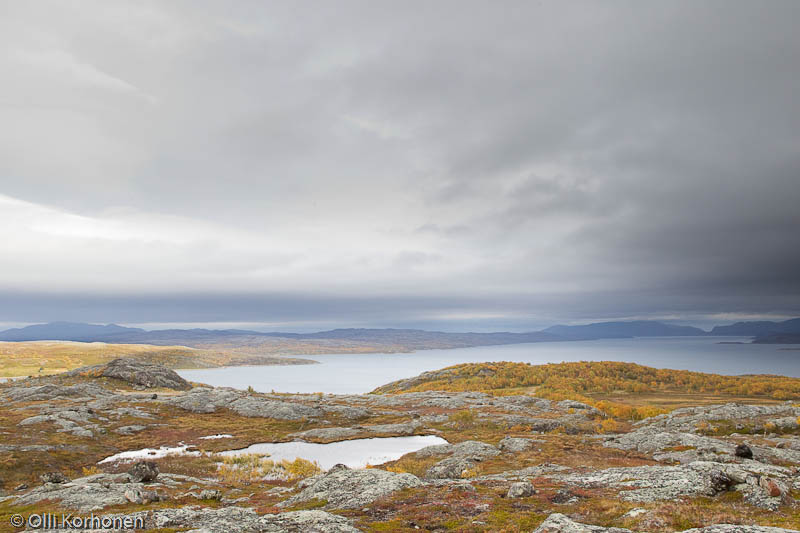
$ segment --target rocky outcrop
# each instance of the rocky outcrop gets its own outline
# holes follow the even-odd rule
[[[317,441],[330,442],[344,440],[358,436],[362,433],[359,429],[340,427],[332,427],[330,428],[319,428],[290,434],[289,437],[310,441]]]
[[[3,394],[8,401],[13,402],[25,402],[42,401],[60,399],[71,399],[83,401],[89,401],[96,398],[107,397],[113,397],[115,394],[93,383],[84,383],[68,386],[52,383],[47,383],[43,385],[23,386],[30,380],[25,380],[19,384],[4,390]]]
[[[21,427],[39,424],[48,423],[54,424],[59,427],[58,432],[64,432],[81,437],[90,437],[94,436],[95,432],[103,432],[102,428],[97,424],[89,420],[95,417],[95,413],[89,408],[84,406],[76,407],[57,407],[43,406],[40,410],[43,414],[32,416],[22,420],[17,425]]]
[[[555,474],[563,474],[572,471],[570,468],[560,465],[547,463],[515,470],[507,471],[495,474],[480,476],[472,479],[472,481],[523,481],[531,478],[544,476],[549,477]]]
[[[525,451],[533,447],[534,442],[530,439],[509,437],[507,436],[502,439],[498,444],[498,449],[503,452],[512,453],[517,453]]]
[[[34,489],[18,498],[16,503],[23,505],[33,505],[45,500],[51,500],[59,502],[60,506],[69,509],[85,512],[96,511],[114,505],[124,505],[130,501],[126,496],[126,491],[139,491],[146,490],[141,483],[131,483],[127,474],[113,475],[101,474],[57,484],[49,483]]]
[[[741,490],[747,499],[759,484],[760,479],[768,477],[783,483],[793,480],[793,472],[787,468],[750,461],[745,465],[727,465],[705,461],[698,461],[686,465],[668,466],[650,466],[613,468],[597,471],[553,476],[557,479],[570,485],[590,488],[599,487],[609,487],[618,489],[621,500],[637,502],[650,502],[667,500],[687,496],[713,496],[726,490]],[[751,502],[765,508],[777,508],[781,503],[781,498],[764,495],[764,488],[757,490],[764,498],[751,498]]]
[[[47,482],[40,486],[18,496],[15,503],[21,505],[33,505],[46,500],[56,502],[63,508],[85,513],[100,510],[110,506],[123,505],[127,503],[143,504],[160,501],[168,498],[167,492],[188,483],[200,486],[210,483],[210,481],[176,474],[160,474],[157,480],[146,484],[132,481],[130,474],[110,474],[102,473],[57,483]],[[27,486],[19,490],[27,490]]]
[[[324,474],[310,479],[305,482],[305,488],[298,494],[285,501],[280,505],[287,506],[313,500],[326,501],[325,508],[334,509],[354,509],[361,508],[380,498],[402,489],[417,487],[423,484],[421,480],[415,476],[407,473],[399,474],[377,469],[352,470],[343,465],[336,465]]]
[[[134,358],[118,358],[98,368],[100,376],[118,379],[133,385],[148,388],[167,388],[177,390],[189,390],[192,386],[174,371],[162,365],[145,362]],[[82,372],[79,368],[76,373]]]
[[[556,513],[550,515],[533,533],[632,533],[629,529],[618,528],[614,527],[605,527],[585,524],[574,521],[562,514]],[[793,533],[793,530],[779,528],[758,526],[718,524],[701,528],[696,528],[682,531],[684,533]]]
[[[796,420],[800,413],[800,408],[789,402],[779,404],[763,405],[756,405],[733,403],[676,409],[668,414],[661,415],[641,421],[636,425],[641,426],[657,427],[667,431],[687,432],[692,433],[705,426],[713,426],[720,421],[731,421],[735,429],[747,429],[751,431],[763,431],[767,425],[771,423],[777,427],[782,420],[787,419]]]
[[[318,510],[308,510],[266,515],[259,519],[259,524],[263,533],[353,533],[360,531],[351,525],[350,521],[344,517]]]
[[[436,455],[451,454],[447,458],[440,461],[428,469],[424,477],[431,479],[461,479],[465,473],[474,467],[478,463],[488,458],[499,455],[500,451],[492,445],[478,441],[465,441],[454,445],[446,444],[426,447],[416,453],[419,457],[423,457]]]
[[[284,420],[316,419],[322,417],[326,413],[322,409],[298,403],[274,400],[266,397],[252,395],[231,389],[208,388],[204,387],[194,389],[188,393],[166,400],[167,402],[194,413],[212,413],[222,408],[227,408],[243,416],[269,418]]]
[[[348,519],[321,510],[298,511],[273,514],[259,515],[251,509],[236,507],[213,509],[194,507],[186,507],[177,509],[164,509],[153,512],[152,518],[145,523],[150,528],[189,528],[198,533],[216,533],[220,532],[235,533],[354,533],[360,531],[352,526]]]
[[[305,440],[311,440],[327,442],[337,441],[357,437],[370,437],[378,435],[389,436],[409,436],[414,434],[422,424],[417,419],[409,422],[392,424],[385,424],[365,426],[345,427],[318,428],[290,434],[289,437],[297,438]]]
[[[636,429],[629,433],[607,437],[604,446],[648,454],[658,461],[686,463],[704,461],[735,463],[750,459],[767,463],[800,463],[800,439],[782,439],[777,446],[755,445],[736,441],[745,435],[734,434],[730,437],[711,437],[701,434],[707,429],[720,427],[749,429],[764,427],[775,415],[800,413],[800,409],[788,404],[766,405],[743,405],[732,403],[731,404],[680,409],[668,414],[646,419],[636,424]]]
[[[355,528],[347,518],[318,510],[298,511],[275,514],[258,515],[253,509],[237,507],[207,508],[190,506],[182,508],[161,509],[150,512],[139,512],[122,515],[106,515],[109,519],[129,517],[134,520],[142,519],[146,529],[176,529],[183,530],[190,528],[193,533],[356,533],[361,530]],[[74,529],[47,529],[53,533],[66,533]],[[24,533],[33,533],[41,530],[28,530]],[[115,533],[123,530],[102,530]]]
[[[550,515],[533,533],[631,533],[629,529],[615,528],[609,528],[579,523],[572,520],[562,514],[556,513]]]

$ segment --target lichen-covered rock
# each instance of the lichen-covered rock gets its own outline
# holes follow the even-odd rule
[[[350,509],[361,508],[380,498],[402,489],[416,487],[423,484],[421,480],[415,476],[407,473],[399,474],[376,469],[352,470],[343,465],[336,465],[326,473],[306,481],[304,490],[281,504],[285,506],[313,500],[327,501],[325,508],[336,509]]]
[[[644,425],[632,432],[606,438],[604,446],[650,454],[658,461],[688,463],[698,461],[708,461],[730,463],[739,462],[743,459],[752,459],[762,462],[782,464],[800,462],[800,449],[796,450],[785,444],[781,447],[751,446],[742,443],[738,444],[685,431],[665,430],[658,425]],[[674,447],[686,448],[678,451]]]
[[[360,434],[362,432],[353,428],[335,427],[330,428],[318,428],[290,434],[289,437],[307,440],[336,441],[343,440],[354,437]]]
[[[724,476],[731,481],[728,487],[739,486],[741,480],[745,480],[745,484],[755,480],[762,476],[767,476],[777,479],[791,479],[792,471],[787,468],[759,463],[752,461],[745,465],[727,465],[704,461],[698,461],[687,465],[665,466],[648,466],[613,468],[597,471],[553,476],[555,478],[572,486],[591,487],[610,487],[619,489],[620,498],[626,501],[649,502],[672,499],[684,496],[713,496],[719,493],[720,481]]]
[[[123,426],[115,429],[114,432],[121,435],[131,435],[144,430],[148,427],[140,425],[130,425],[128,426]]]
[[[554,513],[549,516],[533,533],[631,533],[629,529],[615,528],[609,528],[579,523],[572,520],[560,513]]]
[[[40,478],[43,483],[50,483],[57,484],[66,483],[70,481],[65,475],[60,472],[55,471],[53,472],[49,472],[41,475]]]
[[[457,479],[463,477],[464,473],[473,468],[476,464],[490,457],[499,455],[500,451],[492,445],[478,441],[466,441],[453,445],[441,445],[426,447],[416,453],[421,457],[450,453],[450,456],[435,464],[427,470],[425,477],[431,479]]]
[[[516,453],[528,450],[533,446],[533,442],[530,439],[510,437],[506,436],[498,444],[499,449],[504,452]]]
[[[350,521],[344,517],[318,510],[306,510],[267,515],[262,516],[259,520],[260,531],[264,533],[354,533],[360,531],[351,525]]]
[[[585,524],[574,521],[562,514],[556,513],[550,515],[533,533],[632,533],[627,529],[612,527],[605,527]],[[700,528],[695,528],[683,531],[682,533],[793,533],[793,530],[779,528],[759,526],[719,524]]]
[[[528,497],[534,494],[535,492],[534,486],[529,482],[516,482],[511,485],[508,490],[506,497],[509,498],[517,498]]]
[[[796,531],[787,529],[772,527],[745,525],[720,524],[699,528],[695,528],[683,531],[682,533],[796,533]]]
[[[269,418],[284,420],[299,420],[304,418],[309,419],[322,417],[324,413],[321,409],[308,406],[298,403],[278,401],[261,397],[245,396],[236,400],[226,407],[243,416]]]
[[[213,509],[190,506],[182,508],[155,510],[146,521],[146,526],[151,529],[160,528],[190,528],[193,533],[353,533],[359,532],[347,518],[319,510],[297,511],[273,514],[259,515],[252,509],[237,507],[228,507]]]
[[[128,474],[132,482],[139,483],[145,483],[154,481],[159,476],[159,469],[156,463],[149,461],[141,461],[136,463],[129,469]]]
[[[29,380],[25,380],[19,384],[16,384],[3,392],[4,396],[11,402],[23,402],[50,400],[58,398],[90,400],[91,399],[114,396],[113,393],[97,385],[90,383],[83,383],[70,386],[64,386],[52,383],[27,387],[23,385]]]
[[[61,507],[72,509],[82,512],[96,511],[112,505],[123,505],[129,502],[125,495],[126,491],[144,489],[141,484],[128,483],[128,476],[123,474],[112,479],[107,478],[100,482],[87,478],[80,478],[66,483],[56,484],[49,483],[34,489],[18,498],[15,503],[22,505],[33,505],[45,500],[58,501]]]
[[[138,488],[130,488],[124,492],[125,498],[130,502],[136,504],[147,504],[161,501],[167,499],[164,495],[155,490],[145,490]]]
[[[382,424],[366,426],[362,426],[362,429],[367,432],[374,434],[391,435],[406,436],[413,435],[421,425],[420,421],[414,420],[408,422],[391,424]]]
[[[15,504],[22,505],[34,505],[46,500],[56,502],[60,507],[85,513],[100,510],[110,506],[124,505],[131,502],[142,503],[161,501],[168,496],[160,490],[169,487],[175,487],[188,482],[204,485],[208,483],[207,480],[174,474],[160,474],[157,483],[148,485],[132,482],[128,474],[114,474],[100,473],[57,484],[47,483],[17,497]]]
[[[603,445],[610,447],[626,450],[635,450],[642,453],[650,454],[674,447],[690,447],[696,450],[704,450],[710,453],[732,455],[734,450],[733,445],[721,440],[698,435],[692,433],[672,431],[665,431],[661,428],[643,427],[631,432],[615,436],[607,440]]]
[[[712,490],[716,493],[724,492],[730,490],[736,483],[727,473],[721,470],[715,470],[710,473],[709,478],[709,482]]]
[[[59,426],[58,432],[66,432],[81,437],[90,437],[94,436],[92,429],[99,429],[96,424],[87,423],[84,425],[79,424],[76,419],[86,422],[89,418],[77,418],[74,411],[65,409],[61,412],[54,412],[50,414],[35,415],[22,420],[17,425],[21,427],[45,423],[52,423]]]
[[[677,409],[669,413],[646,419],[636,425],[641,426],[658,427],[668,431],[691,432],[697,432],[699,427],[719,421],[734,421],[743,428],[749,426],[754,429],[763,429],[766,423],[776,419],[792,418],[796,419],[800,414],[800,407],[796,407],[790,401],[781,404],[757,405],[731,403],[720,405],[710,405]]]
[[[227,408],[243,416],[269,418],[285,420],[315,419],[323,417],[324,413],[322,409],[305,405],[301,403],[275,400],[261,396],[255,396],[231,389],[209,388],[196,388],[184,394],[168,399],[167,402],[194,413],[212,413],[221,408]]]
[[[480,461],[468,456],[454,455],[436,463],[425,472],[425,477],[429,479],[461,479]]]
[[[133,358],[117,358],[104,365],[79,369],[71,372],[71,374],[88,375],[99,374],[100,376],[118,379],[137,386],[149,388],[167,388],[177,390],[189,390],[192,386],[174,371],[162,365],[150,363]]]
[[[421,425],[421,422],[415,420],[404,423],[386,424],[351,427],[342,427],[318,428],[290,434],[289,436],[306,440],[310,439],[329,442],[343,440],[358,436],[368,437],[374,435],[401,436],[413,435]]]

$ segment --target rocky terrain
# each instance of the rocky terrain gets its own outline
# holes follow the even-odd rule
[[[756,405],[736,403],[687,407],[639,421],[614,419],[601,409],[571,399],[556,401],[521,393],[494,395],[481,392],[430,391],[364,395],[260,394],[188,383],[166,367],[124,359],[55,376],[21,380],[0,386],[0,399],[5,407],[0,416],[0,531],[22,531],[9,525],[11,515],[50,512],[94,513],[141,518],[150,530],[232,532],[313,531],[501,531],[570,532],[685,531],[713,533],[795,531],[800,525],[800,456],[799,405],[790,400]],[[303,441],[325,443],[362,438],[437,434],[449,443],[424,448],[374,468],[353,469],[340,464],[324,472],[310,464],[278,462],[262,458],[227,459],[217,453],[261,442]],[[137,457],[113,459],[116,453],[149,448]]]

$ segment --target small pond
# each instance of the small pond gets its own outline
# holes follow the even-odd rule
[[[252,445],[246,448],[221,452],[220,455],[235,456],[245,454],[269,454],[270,459],[277,461],[286,459],[291,461],[298,457],[318,463],[320,467],[326,470],[340,463],[352,468],[363,468],[369,465],[377,465],[398,459],[407,453],[413,452],[432,445],[447,444],[446,440],[437,436],[407,436],[403,437],[369,438],[343,441],[326,444],[311,443],[300,441],[280,443],[262,443]]]

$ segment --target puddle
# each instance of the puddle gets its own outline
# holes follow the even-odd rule
[[[233,456],[247,454],[269,454],[270,459],[277,461],[284,459],[291,461],[298,457],[318,463],[320,467],[326,470],[340,463],[352,468],[363,468],[368,465],[377,465],[397,459],[406,454],[432,445],[447,444],[446,440],[437,436],[410,436],[402,437],[371,438],[342,441],[326,444],[311,443],[300,441],[281,443],[265,443],[255,444],[243,449],[222,452],[218,455]]]

